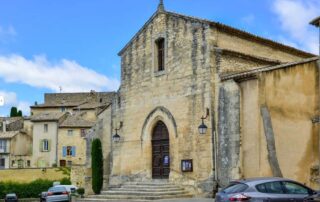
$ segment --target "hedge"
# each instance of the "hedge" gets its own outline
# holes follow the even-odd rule
[[[94,139],[92,143],[91,157],[92,175],[92,188],[95,194],[100,194],[103,184],[103,158],[101,141],[98,139]]]
[[[15,193],[17,194],[19,198],[38,198],[41,193],[41,192],[48,191],[49,188],[53,186],[53,182],[58,181],[60,180],[57,180],[53,181],[49,180],[38,179],[29,183],[9,182],[0,182],[0,198],[4,198],[6,194],[11,193]],[[71,184],[70,180],[68,178],[64,178],[59,182],[62,184],[66,185]]]

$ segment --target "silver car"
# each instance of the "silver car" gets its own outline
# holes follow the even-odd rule
[[[70,201],[70,197],[68,192],[66,188],[62,186],[58,186],[60,187],[51,187],[48,191],[46,197],[46,202],[68,202]]]
[[[310,188],[292,180],[283,178],[254,178],[252,179],[248,179],[232,181],[228,186],[217,193],[215,200],[217,202],[237,201],[260,202],[295,202],[316,201],[320,201],[320,197],[318,193]]]

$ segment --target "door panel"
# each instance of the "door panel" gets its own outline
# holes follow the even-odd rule
[[[167,128],[163,122],[159,121],[156,125],[153,131],[152,146],[152,177],[155,179],[167,179],[169,178],[170,170],[170,165],[169,140],[169,136]]]

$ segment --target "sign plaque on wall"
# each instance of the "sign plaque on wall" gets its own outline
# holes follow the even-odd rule
[[[193,160],[191,159],[187,159],[185,160],[181,160],[181,171],[184,172],[193,172]]]

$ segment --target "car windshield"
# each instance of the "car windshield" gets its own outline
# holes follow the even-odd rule
[[[228,194],[232,193],[236,193],[245,191],[248,187],[248,185],[241,183],[231,183],[231,184],[227,186],[227,187],[222,190],[223,192]]]
[[[67,191],[65,187],[53,187],[49,189],[49,192],[63,192]]]

